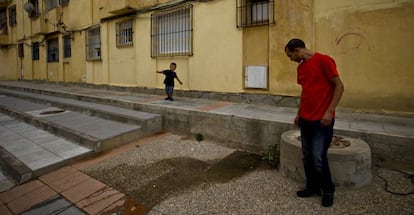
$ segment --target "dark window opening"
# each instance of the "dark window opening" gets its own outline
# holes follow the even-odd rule
[[[55,38],[47,40],[47,62],[59,62],[59,53],[58,42],[58,38]]]
[[[16,7],[15,5],[9,8],[9,24],[10,26],[14,26],[17,25],[16,12]]]
[[[18,57],[23,58],[24,56],[24,44],[23,43],[19,43],[18,46]]]
[[[68,58],[71,57],[71,35],[65,35],[63,38],[63,56],[64,58]]]
[[[39,15],[40,17],[39,8],[38,0],[29,0],[28,2],[32,4],[33,6],[33,11],[32,9],[29,13],[29,17],[34,18],[38,17]]]
[[[32,44],[32,60],[39,60],[39,42],[35,42],[33,43]]]

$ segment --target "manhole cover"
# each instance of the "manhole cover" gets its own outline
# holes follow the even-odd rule
[[[45,111],[40,113],[40,115],[44,115],[55,114],[65,112],[65,110],[52,110],[48,111]]]
[[[351,142],[347,140],[346,140],[342,137],[336,136],[334,135],[331,143],[330,148],[343,148],[347,147],[351,145]],[[301,136],[298,136],[297,138],[300,142],[301,140]]]

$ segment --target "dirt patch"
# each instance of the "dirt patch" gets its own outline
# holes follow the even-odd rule
[[[85,170],[85,173],[95,178],[124,193],[130,197],[141,203],[149,210],[166,198],[196,186],[205,185],[216,183],[224,183],[239,177],[257,168],[269,168],[262,160],[260,156],[240,151],[235,152],[216,162],[208,162],[186,157],[180,157],[161,160],[157,162],[142,166],[138,164],[121,164],[111,168],[105,168],[97,170]]]

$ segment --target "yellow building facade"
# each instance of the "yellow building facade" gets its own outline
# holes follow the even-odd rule
[[[171,62],[177,63],[177,74],[184,84],[175,86],[177,90],[196,92],[214,92],[228,94],[260,94],[276,96],[299,96],[300,89],[296,82],[296,64],[289,61],[284,52],[284,46],[292,38],[302,38],[310,49],[330,55],[335,59],[346,89],[339,108],[360,111],[414,113],[414,77],[410,70],[414,65],[411,39],[414,35],[414,0],[352,0],[348,1],[296,0],[282,1],[262,0],[53,0],[1,0],[0,5],[0,80],[38,80],[159,89],[163,88],[163,76],[154,71],[167,69]]]

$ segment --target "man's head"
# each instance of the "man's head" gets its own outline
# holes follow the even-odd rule
[[[170,70],[174,71],[176,68],[176,63],[172,62],[170,65]]]
[[[302,51],[302,50],[306,49],[305,43],[302,40],[298,39],[291,39],[287,44],[285,47],[285,51],[286,55],[290,58],[291,61],[294,61],[299,63],[303,60]]]

